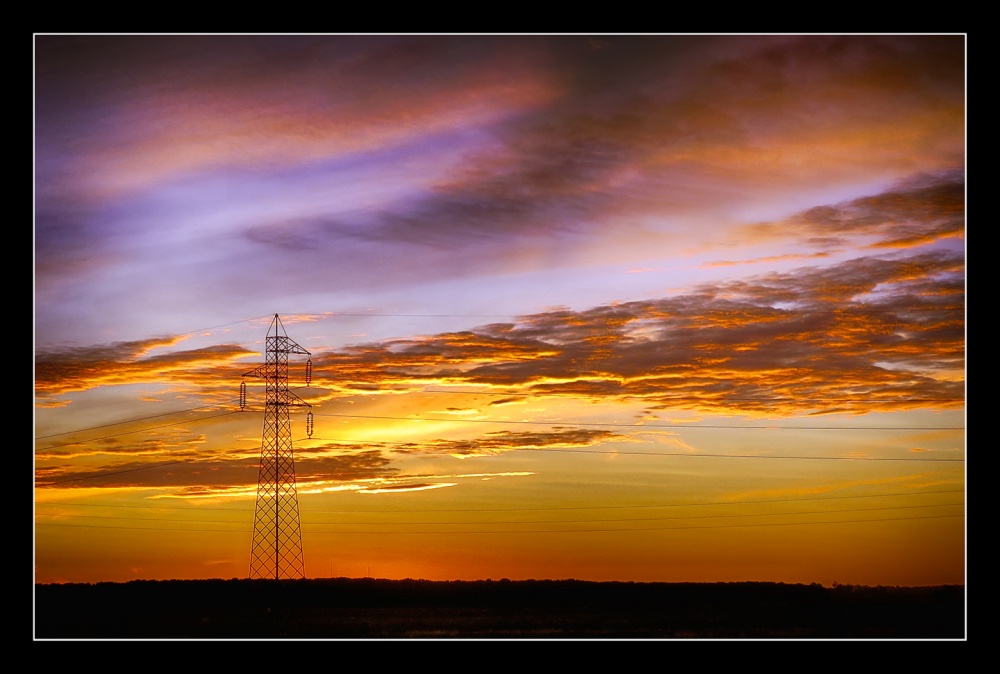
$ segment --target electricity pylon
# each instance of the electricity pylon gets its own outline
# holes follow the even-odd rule
[[[287,336],[279,318],[275,313],[266,338],[265,364],[242,375],[263,378],[265,382],[266,398],[249,576],[253,578],[305,578],[289,412],[291,406],[311,406],[288,390],[288,354],[310,354]],[[241,383],[240,404],[242,410],[246,403],[246,380]],[[311,382],[311,359],[306,363],[306,385]],[[307,414],[307,434],[312,435],[312,411]]]

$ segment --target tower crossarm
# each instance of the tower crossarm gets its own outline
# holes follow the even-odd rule
[[[269,346],[269,350],[290,354],[311,355],[310,352],[286,336],[275,336],[271,338],[274,340],[273,346]]]
[[[284,394],[288,396],[289,400],[285,401],[284,400],[284,404],[291,406],[299,406],[312,407],[312,405],[299,397],[294,393],[290,391],[285,391]]]
[[[242,377],[251,377],[266,378],[268,375],[268,367],[265,365],[263,365],[243,374]],[[270,370],[273,371],[273,366],[271,366]]]

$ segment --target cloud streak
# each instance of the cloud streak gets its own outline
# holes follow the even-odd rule
[[[434,281],[497,276],[539,267],[570,269],[597,259],[629,261],[651,247],[694,248],[706,243],[693,235],[715,232],[711,247],[728,248],[741,211],[778,213],[779,206],[894,181],[927,169],[951,170],[964,163],[962,36],[400,36],[39,36],[36,48],[37,133],[36,294],[46,305],[37,333],[45,344],[65,340],[61,324],[90,325],[94,320],[83,307],[98,303],[117,315],[141,310],[132,297],[156,297],[162,315],[181,314],[192,293],[185,286],[239,289],[261,300],[308,296],[308,288],[368,288],[386,291]],[[740,237],[799,232],[815,242],[840,240],[863,223],[851,210],[880,205],[855,203],[851,209],[805,211],[799,219],[746,230]],[[882,243],[911,244],[926,238],[956,235],[954,218],[934,232],[909,233],[906,223],[886,224]],[[218,315],[234,308],[205,293],[197,304]],[[115,290],[124,284],[135,290],[128,298]],[[901,155],[903,142],[916,153]]]
[[[876,484],[962,488],[965,346],[966,38],[960,35],[35,35],[34,400],[36,499],[76,518],[101,517],[100,546],[67,525],[36,528],[39,577],[95,581],[157,569],[157,577],[199,576],[211,560],[245,558],[213,535],[209,552],[184,525],[172,528],[169,561],[115,528],[124,508],[156,506],[210,524],[218,503],[251,504],[256,494],[266,382],[248,377],[244,411],[240,378],[267,360],[264,337],[275,314],[312,357],[312,384],[303,385],[304,353],[289,363],[289,386],[309,406],[292,410],[295,472],[304,507],[345,512],[360,494],[377,507],[415,508],[414,525],[431,523],[435,512],[532,503],[532,509],[616,508],[720,502],[737,494],[848,492]],[[401,577],[576,577],[637,580],[728,579],[748,573],[787,582],[933,583],[962,577],[962,519],[782,528],[681,546],[655,535],[574,535],[572,549],[546,537],[483,539],[483,549],[440,533],[409,548],[359,532],[350,551],[319,536],[320,556],[355,555]],[[918,561],[899,556],[915,539],[935,542]],[[920,460],[920,474],[900,470],[898,461]],[[812,462],[798,461],[805,430]],[[230,562],[212,572],[244,574]]]
[[[191,350],[152,355],[147,352],[154,349],[173,346],[183,338],[167,338],[118,343],[105,346],[57,348],[35,350],[35,395],[42,398],[92,389],[96,387],[154,382],[186,382],[194,384],[216,377],[222,372],[228,372],[234,361],[259,354],[236,345],[220,345]]]
[[[597,307],[584,311],[556,311],[524,317],[516,323],[486,325],[473,330],[358,347],[316,357],[317,372],[347,392],[368,392],[402,386],[477,384],[509,394],[540,396],[576,396],[599,399],[640,399],[657,408],[676,407],[715,413],[756,413],[776,416],[957,406],[964,400],[964,265],[959,255],[941,253],[891,258],[861,258],[827,268],[815,268],[702,287],[690,295]]]

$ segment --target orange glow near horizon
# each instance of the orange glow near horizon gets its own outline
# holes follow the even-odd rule
[[[34,569],[36,583],[247,577],[267,398],[275,382],[256,377],[274,316],[301,350],[288,361],[289,413],[306,576],[449,579],[545,579],[913,585],[964,584],[966,569],[966,311],[965,40],[963,35],[608,35],[599,41],[572,35],[35,35]]]

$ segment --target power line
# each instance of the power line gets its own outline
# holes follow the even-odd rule
[[[468,419],[455,418],[451,419],[428,417],[408,417],[385,415],[369,415],[326,413],[313,413],[317,416],[426,422],[502,424],[605,427],[642,429],[661,428],[674,430],[705,429],[774,430],[821,430],[825,431],[856,430],[872,431],[879,430],[904,431],[964,430],[964,426],[917,427],[913,426],[821,426],[769,425],[754,426],[731,424],[701,424],[697,425],[637,423],[626,424],[607,422],[579,422],[556,420],[522,421],[506,420]]]
[[[228,323],[205,328],[198,329],[173,335],[175,337],[185,336],[204,332],[234,325],[241,323],[245,323],[260,320],[269,319],[272,315],[264,315],[256,317],[242,319]]]
[[[964,427],[845,427],[780,426],[712,425],[697,425],[675,424],[666,426],[661,424],[627,424],[550,421],[483,420],[479,419],[445,419],[375,415],[352,415],[332,413],[318,413],[317,416],[419,421],[436,421],[478,423],[508,424],[549,425],[569,423],[578,426],[591,426],[637,428],[673,428],[677,429],[700,428],[827,430],[964,430]],[[34,437],[38,440],[124,425],[177,414],[181,414],[218,407],[217,405],[206,405],[154,415]],[[514,393],[440,391],[415,391],[411,393],[448,393],[478,395],[491,395],[513,397],[521,396],[526,397],[533,394]],[[957,402],[965,399],[901,399],[892,402]],[[741,401],[777,401],[792,400],[788,398],[775,399],[760,398],[732,398]],[[856,402],[849,399],[806,399],[810,402]],[[118,436],[108,435],[67,444],[77,444]],[[671,399],[682,400],[697,400],[693,397],[679,397]],[[165,426],[158,426],[143,430],[151,430]],[[48,445],[53,448],[68,445]],[[303,390],[303,386],[291,390]],[[365,392],[355,395],[367,395]]]
[[[575,533],[636,533],[652,531],[706,529],[754,528],[761,527],[833,524],[874,523],[956,517],[964,517],[964,513],[957,515],[936,515],[890,518],[821,521],[805,522],[761,523],[706,525],[652,527],[617,529],[557,529],[512,531],[494,530],[450,532],[426,532],[390,531],[380,532],[358,531],[322,531],[309,533],[344,535],[356,534],[373,535],[454,535],[477,534],[546,534]]]
[[[773,402],[777,403],[789,401],[811,403],[869,403],[873,404],[889,402],[898,403],[924,402],[929,403],[941,403],[964,402],[966,398],[903,398],[858,400],[858,398],[816,398],[756,396],[742,396],[732,397],[728,396],[718,400],[724,402],[734,401],[743,402]],[[504,392],[490,391],[461,391],[438,389],[422,389],[414,391],[404,391],[407,393],[460,394],[478,396],[494,396],[524,398],[540,395],[538,391],[508,391]],[[691,394],[686,396],[657,396],[656,401],[701,401],[705,399]],[[560,394],[559,398],[590,399],[583,396],[568,396]],[[379,390],[370,392],[364,391],[354,395],[361,395],[384,392]],[[626,394],[622,397],[642,398],[636,394]],[[397,390],[388,390],[389,393],[401,393]]]
[[[48,439],[54,437],[104,428],[135,423],[161,417],[218,407],[217,405],[208,405],[191,408],[149,416],[136,418],[129,420],[88,427],[40,436],[35,436],[36,440]]]
[[[659,452],[637,452],[621,450],[598,450],[513,447],[508,451],[528,451],[554,453],[565,453],[662,457],[704,458],[723,459],[768,459],[791,460],[842,461],[920,462],[927,463],[965,463],[965,458],[949,458],[937,459],[926,457],[877,457],[835,456],[722,454],[715,453]],[[77,481],[102,478],[119,474],[158,468],[186,462],[180,461],[163,463],[73,478],[46,481],[43,487]],[[365,442],[362,446],[370,444],[385,444],[411,446],[416,443]]]
[[[365,312],[309,312],[292,314],[293,316],[316,317],[323,319],[330,319],[342,317],[389,318],[482,318],[529,319],[554,313],[587,314],[589,310],[576,310],[567,308],[550,311],[543,310],[525,313],[488,314],[470,313],[387,313]],[[895,313],[965,311],[964,302],[962,305],[940,306],[924,306],[897,308],[882,308],[857,304],[846,306],[851,311],[862,311],[866,313]],[[269,319],[273,315],[264,315],[236,320],[223,324],[165,335],[165,338],[184,337],[243,323]],[[832,307],[777,309],[777,311],[790,315],[826,313],[841,311],[844,307]],[[645,318],[642,314],[611,309],[608,314],[615,316],[623,314],[634,315],[637,320]],[[761,310],[774,309],[774,307],[754,305]],[[676,312],[676,316],[685,317],[691,314]],[[640,300],[636,303],[644,304],[649,302]]]
[[[507,452],[524,451],[559,453],[576,453],[606,455],[645,456],[663,456],[693,458],[791,459],[828,460],[877,461],[932,462],[964,462],[965,458],[943,459],[935,459],[927,457],[898,457],[894,458],[876,457],[861,457],[790,455],[733,454],[639,451],[617,450],[559,449],[553,448],[512,446],[503,450]],[[308,439],[346,444],[350,447],[382,446],[415,448],[422,444],[415,442],[366,440],[352,443],[334,439],[313,437]],[[438,449],[446,452],[447,448],[439,448],[430,443],[430,449]],[[308,438],[300,438],[295,441],[301,443]]]
[[[953,458],[937,459],[926,457],[882,457],[860,456],[819,456],[797,455],[742,454],[672,452],[652,452],[612,450],[564,449],[527,447],[521,448],[515,447],[509,451],[527,451],[557,453],[573,453],[607,455],[698,458],[753,459],[806,460],[863,461],[964,463],[966,458]]]
[[[878,430],[895,431],[950,431],[965,430],[964,426],[914,427],[900,426],[896,427],[878,426],[812,426],[778,425],[754,426],[734,424],[701,424],[697,425],[637,423],[625,424],[609,422],[576,422],[557,420],[526,421],[522,420],[504,420],[408,417],[385,415],[356,415],[329,413],[315,413],[315,416],[366,419],[374,419],[421,422],[466,423],[505,425],[617,428],[628,428],[638,430],[656,429],[673,430],[765,430],[874,431]],[[41,449],[45,450],[77,445],[189,423],[195,423],[244,411],[237,409],[196,419],[190,419],[135,430],[61,443],[47,445]],[[136,423],[145,420],[211,408],[216,406],[203,406],[167,413],[42,436],[38,436],[36,440],[120,425]],[[322,440],[341,442],[335,439],[312,437],[299,440]],[[393,443],[370,441],[364,444],[396,444],[405,445],[414,443]]]
[[[638,456],[663,456],[696,458],[769,459],[794,460],[827,460],[850,461],[926,462],[965,463],[965,458],[945,459],[938,459],[919,457],[872,457],[783,455],[754,455],[702,453],[668,452],[641,452],[617,450],[554,449],[550,448],[527,448],[513,448],[513,451],[534,451],[539,452],[562,453],[603,454]]]
[[[179,425],[196,423],[207,420],[233,414],[238,414],[242,411],[238,409],[196,419],[188,419],[176,422],[108,435],[76,441],[67,442],[58,444],[47,445],[41,449],[45,450],[90,443],[111,438],[154,430]],[[64,435],[68,433],[62,433],[58,435]],[[124,423],[134,423],[132,422],[121,422]]]
[[[67,478],[60,480],[52,480],[47,482],[45,486],[92,479],[96,479],[116,475],[141,471],[158,468],[184,463],[184,461],[178,460],[163,463],[137,467],[115,471],[106,472],[96,475],[91,475],[72,478]]]
[[[332,312],[297,313],[293,316],[313,316],[327,319],[341,317],[360,317],[427,318],[502,318],[525,319],[556,314],[587,314],[591,312],[586,309],[557,308],[553,310],[500,314],[448,313],[416,313]],[[795,307],[786,309],[778,309],[764,305],[753,305],[756,309],[777,311],[789,315],[830,313],[846,310],[878,314],[883,313],[903,314],[914,312],[942,312],[965,311],[964,304],[950,304],[946,306],[918,306],[886,308],[858,303],[853,304],[812,308]],[[640,313],[608,307],[609,311],[602,315],[618,316],[625,315],[635,315],[637,320],[645,317]],[[672,316],[684,317],[691,316],[690,312],[676,311]],[[652,300],[638,300],[634,304],[649,304]],[[608,306],[598,304],[597,310]]]
[[[159,339],[170,339],[202,333],[242,323],[247,323],[255,321],[259,321],[270,318],[270,315],[262,315],[264,316],[253,317],[241,319],[223,324],[181,332],[158,336]],[[320,315],[318,314],[306,314],[309,315]]]
[[[708,529],[724,529],[833,524],[856,524],[964,517],[964,513],[955,515],[934,515],[888,518],[794,522],[732,524],[627,528],[570,529],[504,530],[422,531],[309,531],[313,535],[451,535],[484,534],[488,535],[513,534],[567,534],[590,533],[638,533],[652,531]],[[176,528],[109,526],[61,523],[40,523],[35,526],[48,526],[78,528],[91,528],[117,530],[150,531],[167,531],[229,533],[245,535],[246,531],[242,529],[201,529],[189,527]]]
[[[455,512],[472,513],[505,512],[536,512],[623,509],[641,509],[687,507],[741,506],[750,505],[856,499],[891,498],[945,494],[964,493],[965,489],[952,489],[911,492],[891,492],[871,494],[818,496],[805,498],[742,500],[718,502],[586,506],[556,506],[536,508],[505,508],[417,509],[409,508],[402,510],[383,509],[375,510],[352,509],[348,510],[310,510],[311,513],[332,514],[441,513]],[[207,512],[247,512],[242,508],[225,508],[153,506],[144,506],[117,504],[59,502],[35,503],[36,507],[41,506],[119,508],[133,510],[169,510]]]
[[[652,521],[764,517],[776,517],[823,514],[832,515],[843,513],[866,512],[961,506],[965,506],[964,502],[935,504],[854,508],[835,510],[822,510],[764,513],[747,513],[695,515],[684,515],[652,517],[606,518],[595,518],[568,520],[564,519],[528,520],[491,520],[487,522],[451,521],[386,521],[357,523],[365,525],[391,526],[406,525],[429,526],[447,525],[452,526],[465,526],[475,524],[525,524],[529,525],[542,524],[583,524],[617,522],[648,522]],[[229,520],[185,519],[181,518],[145,518],[107,515],[61,514],[59,518],[80,518],[106,520],[117,520],[151,522],[198,522],[206,524],[243,524]],[[314,521],[313,525],[327,523]],[[337,524],[352,524],[347,522],[338,522]]]
[[[705,458],[722,459],[777,459],[784,460],[865,461],[944,463],[965,463],[965,458],[950,458],[938,459],[919,457],[847,457],[791,455],[756,455],[705,453],[694,454],[682,452],[635,452],[620,450],[596,450],[514,447],[509,451],[529,451],[553,453],[567,453],[661,457]],[[59,480],[48,480],[41,486],[46,487],[70,482],[104,478],[115,475],[152,469],[183,463],[186,461],[174,461],[170,462],[103,473]],[[411,445],[414,443],[383,443],[378,444]]]

